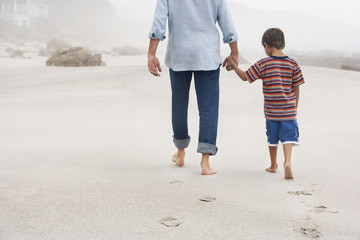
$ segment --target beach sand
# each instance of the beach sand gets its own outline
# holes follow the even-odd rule
[[[136,57],[107,59],[108,67],[78,68],[44,67],[45,58],[26,60],[0,59],[0,240],[43,240],[65,239],[69,240],[110,239],[228,239],[284,240],[295,239],[360,239],[360,140],[360,73],[322,68],[303,67],[306,84],[302,85],[298,115],[301,145],[293,149],[293,181],[285,181],[282,166],[283,156],[281,147],[278,153],[279,170],[275,175],[264,171],[270,164],[265,134],[265,120],[263,114],[263,99],[260,81],[250,85],[239,80],[233,72],[221,71],[221,97],[217,156],[211,158],[212,167],[218,170],[218,174],[211,176],[200,176],[200,155],[196,153],[198,132],[198,116],[195,92],[192,85],[189,112],[189,128],[192,141],[187,153],[184,167],[178,168],[170,161],[175,149],[172,142],[169,75],[165,66],[160,78],[152,77],[147,71],[145,55]],[[178,226],[168,227],[160,222],[165,218]]]

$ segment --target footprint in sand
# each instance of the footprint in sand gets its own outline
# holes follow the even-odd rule
[[[288,194],[293,195],[302,195],[311,196],[313,191],[309,190],[303,190],[299,191],[288,191]]]
[[[301,227],[299,231],[302,234],[306,236],[314,239],[319,238],[320,238],[321,234],[319,230],[318,226],[313,226],[311,227]]]
[[[325,206],[319,205],[321,206],[315,206],[313,210],[312,211],[317,213],[321,213],[325,212],[330,213],[338,213],[338,211],[331,211],[327,210],[327,207]]]
[[[203,197],[199,199],[200,201],[207,202],[211,202],[216,200],[217,199],[213,197],[209,197],[205,196],[207,197]]]
[[[168,183],[170,184],[180,186],[181,186],[184,182],[178,180],[174,180]]]
[[[175,218],[171,217],[165,217],[167,218],[163,218],[159,220],[159,224],[160,223],[166,226],[167,227],[177,227],[181,224],[184,223]]]
[[[326,212],[324,211],[328,208],[325,206],[315,206],[314,208],[314,212],[321,213]]]

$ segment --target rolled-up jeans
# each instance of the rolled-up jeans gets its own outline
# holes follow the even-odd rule
[[[176,147],[180,149],[188,148],[190,141],[190,137],[188,131],[188,111],[189,93],[192,76],[194,76],[198,107],[200,117],[199,132],[198,147],[197,152],[202,153],[206,153],[214,156],[218,150],[216,143],[218,124],[219,94],[219,80],[220,66],[218,69],[209,71],[174,71],[170,68],[170,76],[172,92],[172,112],[173,140]]]

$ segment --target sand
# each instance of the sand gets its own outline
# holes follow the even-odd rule
[[[68,68],[44,67],[45,58],[26,60],[0,59],[0,240],[109,239],[248,239],[265,240],[314,239],[360,239],[360,151],[358,146],[360,137],[359,117],[360,113],[360,73],[322,68],[303,67],[306,83],[302,86],[298,118],[302,144],[293,150],[293,181],[285,181],[282,167],[283,155],[279,149],[279,171],[275,174],[264,172],[269,163],[265,133],[261,83],[247,84],[236,78],[234,72],[221,71],[221,99],[218,144],[219,152],[210,162],[219,173],[212,176],[200,176],[200,155],[196,153],[198,121],[195,93],[192,86],[189,113],[189,127],[192,141],[187,153],[184,167],[178,169],[170,159],[175,150],[171,137],[169,76],[166,67],[160,78],[154,78],[147,71],[145,55],[136,57],[105,59],[109,66],[89,68]]]

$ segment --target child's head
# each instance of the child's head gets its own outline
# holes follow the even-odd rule
[[[272,47],[277,48],[275,49],[281,50],[285,48],[285,39],[284,34],[281,29],[277,28],[270,28],[263,34],[262,41],[262,45],[265,47],[267,44],[270,48]]]

